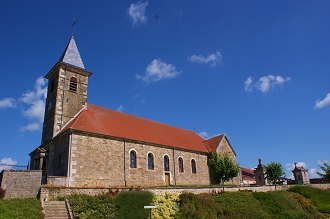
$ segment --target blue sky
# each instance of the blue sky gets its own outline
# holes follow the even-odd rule
[[[260,157],[263,163],[280,162],[287,172],[287,177],[292,177],[290,172],[294,161],[308,169],[311,178],[317,177],[316,172],[321,161],[330,162],[330,1],[261,1],[210,1],[175,0],[159,1],[61,1],[15,1],[5,0],[0,2],[0,67],[1,75],[0,98],[0,163],[26,165],[29,159],[28,154],[40,144],[47,81],[43,78],[59,59],[72,34],[71,25],[75,17],[74,36],[86,69],[94,73],[89,79],[88,102],[105,107],[194,131],[206,138],[225,132],[237,155],[237,161],[242,167],[252,168],[256,166]]]

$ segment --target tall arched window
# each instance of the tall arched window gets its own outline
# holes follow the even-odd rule
[[[192,158],[191,163],[192,173],[195,174],[196,174],[196,161],[193,159]]]
[[[132,168],[136,168],[137,167],[136,162],[136,152],[132,150],[130,153],[130,167]]]
[[[149,153],[148,156],[148,169],[150,170],[154,170],[154,158],[152,153]]]
[[[184,172],[183,164],[183,160],[180,156],[178,160],[179,172],[182,173]]]
[[[77,78],[73,77],[71,77],[70,80],[69,90],[72,91],[76,92],[77,90]]]
[[[169,162],[169,158],[166,154],[164,157],[164,170],[166,171],[170,171]]]

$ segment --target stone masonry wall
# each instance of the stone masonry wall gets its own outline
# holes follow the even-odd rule
[[[220,144],[220,146],[218,150],[218,153],[219,155],[228,154],[229,158],[231,158],[232,161],[236,163],[236,156],[226,137],[224,138],[223,138]],[[228,182],[228,184],[239,184],[242,177],[241,170],[239,174],[239,175]]]
[[[42,187],[40,193],[40,200],[45,201],[50,200],[59,197],[72,194],[80,194],[95,195],[107,193],[110,191],[110,188],[70,188],[48,187]],[[169,187],[163,187],[161,188],[145,188],[142,190],[150,191],[156,195],[173,194],[180,194],[184,192],[195,193],[193,194],[209,193],[218,192],[222,191],[222,187],[201,187],[197,188]],[[228,192],[243,191],[262,192],[275,191],[275,186],[258,186],[254,187],[250,186],[244,187],[225,187],[225,191]],[[325,189],[330,189],[330,183],[326,184],[314,184],[308,185],[316,188]],[[285,190],[294,185],[277,185],[276,190]],[[118,187],[119,191],[123,190],[127,190],[127,188],[119,188]],[[112,188],[113,191],[117,188]]]
[[[0,187],[6,190],[5,199],[20,198],[27,198],[34,197],[36,198],[40,189],[41,183],[41,179],[42,171],[40,170],[3,170],[1,173],[1,177],[2,179],[0,183]]]
[[[169,148],[157,146],[141,144],[133,142],[126,142],[119,140],[91,136],[80,134],[73,134],[71,154],[72,159],[70,167],[71,167],[69,179],[70,187],[98,187],[125,186],[125,178],[126,180],[126,187],[135,186],[165,186],[164,156],[167,155],[170,160],[170,185],[206,185],[210,183],[208,166],[206,154],[196,153]],[[130,161],[129,157],[132,149],[136,152],[137,164],[137,168],[130,168]],[[148,153],[152,153],[154,158],[154,170],[148,170]],[[178,161],[179,156],[184,160],[184,172],[179,174]],[[191,170],[191,159],[195,159],[196,165],[197,173],[193,174]]]
[[[67,176],[68,162],[68,154],[69,140],[69,135],[65,134],[64,134],[55,139],[51,142],[49,144],[49,158],[47,170],[48,171],[48,175],[53,176]]]

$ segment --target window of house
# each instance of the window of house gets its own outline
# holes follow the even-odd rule
[[[179,169],[179,173],[183,173],[184,172],[183,163],[183,159],[180,157],[179,156],[178,163]]]
[[[70,78],[69,90],[72,91],[76,92],[77,90],[77,78],[73,77]]]
[[[164,157],[164,170],[166,171],[170,171],[169,164],[169,158],[166,154]]]
[[[136,152],[132,150],[130,153],[130,167],[132,168],[136,168],[137,167],[136,162]]]
[[[197,173],[196,168],[196,161],[193,159],[192,158],[191,163],[192,173],[195,174]]]
[[[154,170],[154,158],[152,153],[149,153],[148,156],[148,169],[150,170]]]

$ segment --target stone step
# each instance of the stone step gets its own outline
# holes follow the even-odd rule
[[[68,219],[69,217],[69,215],[66,206],[65,201],[46,201],[48,202],[44,202],[44,209],[45,219]]]

